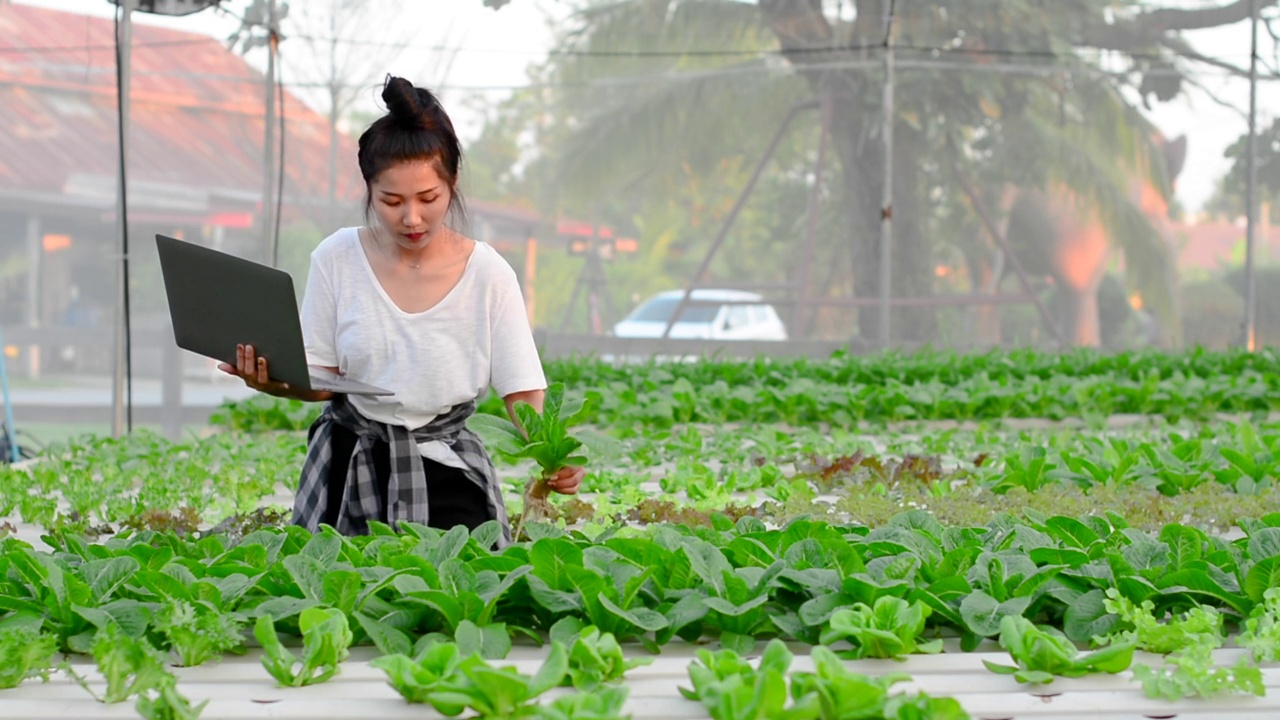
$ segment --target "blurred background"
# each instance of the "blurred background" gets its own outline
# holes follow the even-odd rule
[[[1256,92],[1251,271],[1255,281],[1256,347],[1280,342],[1280,232],[1270,218],[1280,191],[1280,0],[222,0],[130,0],[127,18],[116,0],[0,0],[0,332],[11,424],[42,440],[140,426],[176,434],[203,423],[221,400],[249,394],[203,359],[173,346],[153,235],[173,235],[286,269],[302,293],[311,250],[333,230],[363,222],[354,140],[383,110],[378,96],[387,73],[405,76],[439,94],[464,142],[465,232],[496,247],[516,269],[544,356],[586,353],[622,358],[666,353],[807,354],[899,348],[1224,348],[1245,343],[1250,92]],[[120,202],[122,140],[126,196]],[[127,317],[128,343],[116,341]]]

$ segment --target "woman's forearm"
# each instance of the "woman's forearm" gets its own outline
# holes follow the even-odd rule
[[[522,391],[509,394],[503,397],[509,417],[514,424],[524,433],[524,429],[514,408],[517,402],[524,402],[528,404],[539,413],[543,412],[545,395],[544,390],[533,390],[531,391]]]

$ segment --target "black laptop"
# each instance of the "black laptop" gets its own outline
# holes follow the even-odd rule
[[[286,272],[196,244],[157,234],[157,247],[176,343],[179,347],[235,366],[237,343],[252,345],[257,355],[267,358],[271,379],[285,382],[296,388],[357,395],[393,395],[391,391],[308,366],[292,277]]]

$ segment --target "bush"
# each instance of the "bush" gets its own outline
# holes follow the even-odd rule
[[[1129,304],[1127,291],[1122,281],[1113,275],[1107,273],[1100,284],[1098,295],[1100,334],[1103,348],[1121,350],[1139,347],[1145,344],[1140,331],[1135,322],[1135,314]],[[1052,338],[1052,333],[1044,324],[1034,306],[1029,303],[1024,305],[1003,305],[1000,311],[1003,338],[1007,344],[1020,345],[1034,344]],[[1068,295],[1058,287],[1051,287],[1040,295],[1063,333],[1068,333],[1068,319],[1070,315]]]
[[[1129,300],[1127,288],[1119,278],[1111,274],[1106,274],[1103,278],[1099,288],[1099,308],[1100,334],[1103,347],[1109,349],[1126,349],[1142,344],[1139,339],[1131,336],[1138,331],[1130,321],[1135,314]]]
[[[1257,343],[1259,347],[1268,346],[1280,346],[1280,266],[1256,268],[1256,303]],[[1243,321],[1243,299],[1245,292],[1245,282],[1243,268],[1237,268],[1227,273],[1223,279],[1236,293],[1241,300],[1241,309],[1234,320],[1233,331],[1238,333]]]
[[[1180,290],[1184,342],[1189,346],[1197,346],[1218,350],[1226,349],[1236,342],[1243,313],[1243,300],[1232,287],[1222,280],[1211,280],[1184,285]]]

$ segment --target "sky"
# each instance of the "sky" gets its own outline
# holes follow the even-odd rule
[[[382,63],[386,72],[404,75],[442,90],[441,95],[465,141],[478,134],[480,117],[462,97],[478,93],[492,101],[501,98],[511,87],[527,83],[526,66],[543,58],[553,39],[547,17],[564,17],[565,3],[552,0],[515,0],[498,12],[484,6],[482,0],[413,0],[402,2],[393,18],[338,34],[370,43],[369,52],[390,53],[375,46],[409,36],[414,47],[446,46],[460,49],[446,65],[440,54],[418,49]],[[1213,70],[1203,76],[1207,91],[1237,109],[1224,108],[1203,91],[1195,90],[1170,103],[1156,104],[1149,116],[1167,136],[1188,135],[1188,159],[1176,189],[1183,207],[1194,214],[1211,195],[1217,180],[1229,167],[1222,150],[1247,131],[1248,82]],[[1249,23],[1186,34],[1197,51],[1247,69],[1249,58]],[[210,10],[177,19],[136,12],[135,22],[163,25],[226,39],[240,24],[239,20],[220,10]],[[109,0],[11,0],[16,4],[35,5],[110,18],[115,8]],[[1265,128],[1280,112],[1280,81],[1265,81],[1258,84],[1258,128]],[[303,77],[296,67],[305,61],[287,38],[281,45],[286,83]],[[1264,27],[1259,29],[1259,53],[1268,65],[1259,65],[1259,74],[1276,73],[1274,44]],[[1198,7],[1226,4],[1227,0],[1163,0],[1152,5]],[[376,88],[372,84],[361,94],[360,107],[375,111]],[[265,67],[265,52],[254,51],[246,59],[259,68]],[[248,0],[228,0],[223,4],[235,13],[242,12]],[[327,0],[294,0],[295,13],[304,8]]]

